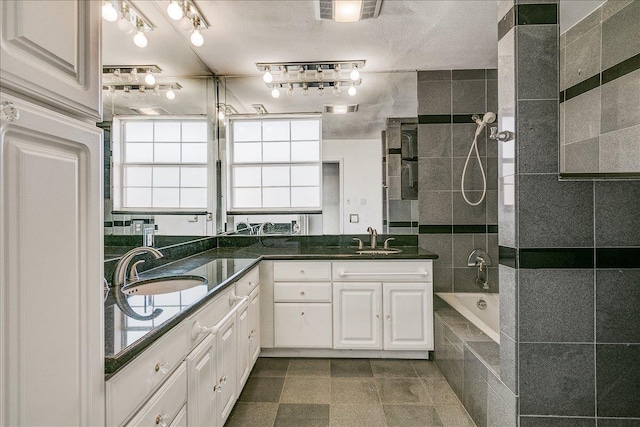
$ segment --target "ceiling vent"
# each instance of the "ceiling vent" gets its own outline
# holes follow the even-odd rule
[[[331,114],[342,114],[353,113],[358,111],[358,104],[351,104],[347,105],[324,105],[324,112]]]
[[[358,20],[377,18],[381,10],[382,0],[360,0],[361,5],[360,8],[360,15]],[[335,6],[336,0],[317,0],[317,6],[316,13],[317,19],[336,20],[336,13]]]

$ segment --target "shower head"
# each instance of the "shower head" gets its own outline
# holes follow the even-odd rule
[[[482,122],[485,124],[492,123],[495,121],[496,117],[495,113],[488,111],[490,112],[485,113],[483,117]]]

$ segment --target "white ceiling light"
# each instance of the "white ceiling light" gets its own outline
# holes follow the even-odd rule
[[[334,83],[333,88],[333,93],[335,96],[339,96],[341,92],[340,87],[340,82],[338,81]]]
[[[184,12],[183,9],[178,2],[171,0],[168,6],[167,7],[167,13],[172,20],[179,21],[184,16]]]
[[[361,17],[362,7],[362,0],[334,0],[334,20],[337,22],[354,22],[359,21]]]
[[[279,98],[280,94],[280,93],[277,87],[274,86],[271,92],[271,96],[275,99]]]
[[[137,47],[143,48],[147,47],[148,43],[148,40],[145,35],[143,31],[139,29],[133,39],[134,43]]]
[[[173,88],[174,87],[170,86],[165,95],[167,99],[172,100],[174,100],[176,96],[175,91],[174,93]]]
[[[319,83],[318,88],[318,94],[319,96],[323,96],[324,94],[324,85],[323,83]]]
[[[191,42],[194,46],[199,47],[203,46],[204,42],[204,38],[198,28],[194,28],[190,38]]]
[[[128,16],[128,12],[122,15],[122,17],[118,20],[117,25],[119,29],[119,30],[126,34],[130,34],[135,30],[135,26],[131,20]]]
[[[307,83],[303,83],[302,87],[304,96],[308,96],[309,94],[309,88]]]
[[[226,116],[224,110],[221,109],[218,113],[218,118],[219,120],[224,122]]]
[[[102,15],[105,20],[109,22],[114,22],[118,19],[119,15],[118,11],[114,8],[113,3],[110,1],[105,1],[104,3],[103,1],[102,11]]]
[[[270,70],[270,66],[265,69],[265,71],[262,78],[265,83],[270,84],[273,82],[273,75]]]
[[[287,93],[288,96],[292,96],[294,93],[293,83],[292,85],[291,82],[288,86]]]
[[[357,65],[354,65],[349,75],[350,79],[353,81],[357,81],[360,77],[360,73],[358,69]]]
[[[125,86],[123,90],[123,98],[125,99],[129,99],[130,97],[130,88],[129,86]]]
[[[332,114],[342,114],[353,113],[358,111],[358,104],[338,105],[334,105],[324,104],[324,112]]]
[[[355,86],[353,85],[349,87],[348,92],[349,96],[355,96],[357,92],[357,90]]]
[[[154,75],[150,69],[148,69],[146,74],[144,80],[147,85],[151,86],[155,85],[156,81],[156,79]]]
[[[140,86],[138,90],[138,97],[141,98],[145,98],[146,96],[146,87],[144,86]]]

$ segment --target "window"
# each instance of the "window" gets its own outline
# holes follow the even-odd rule
[[[306,212],[321,210],[321,148],[320,116],[306,116],[308,117],[263,119],[249,118],[230,119],[229,156],[230,212]]]
[[[206,120],[200,119],[162,120],[123,120],[121,130],[121,145],[120,158],[121,187],[120,202],[121,209],[181,210],[207,209],[208,164],[207,125]]]

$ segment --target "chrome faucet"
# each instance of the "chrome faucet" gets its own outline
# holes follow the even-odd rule
[[[247,222],[241,221],[236,224],[236,232],[240,232],[243,231],[248,230],[250,235],[254,234],[254,230],[252,226]],[[244,228],[240,229],[240,225],[244,225],[246,227]]]
[[[274,223],[270,222],[264,222],[259,226],[257,234],[259,235],[263,235],[264,234],[264,230],[266,226],[266,225],[270,224],[273,227],[275,227]]]
[[[145,261],[143,260],[136,261],[129,269],[129,265],[133,258],[144,253],[150,253],[154,255],[156,259],[162,258],[163,254],[158,250],[152,247],[138,247],[129,251],[122,256],[115,267],[113,278],[113,286],[125,286],[127,281],[126,277],[127,275],[127,270],[129,270],[129,280],[134,281],[138,279],[137,266]]]
[[[371,227],[368,227],[367,232],[369,233],[370,237],[370,247],[375,250],[377,242],[376,241],[377,235],[377,231]]]

